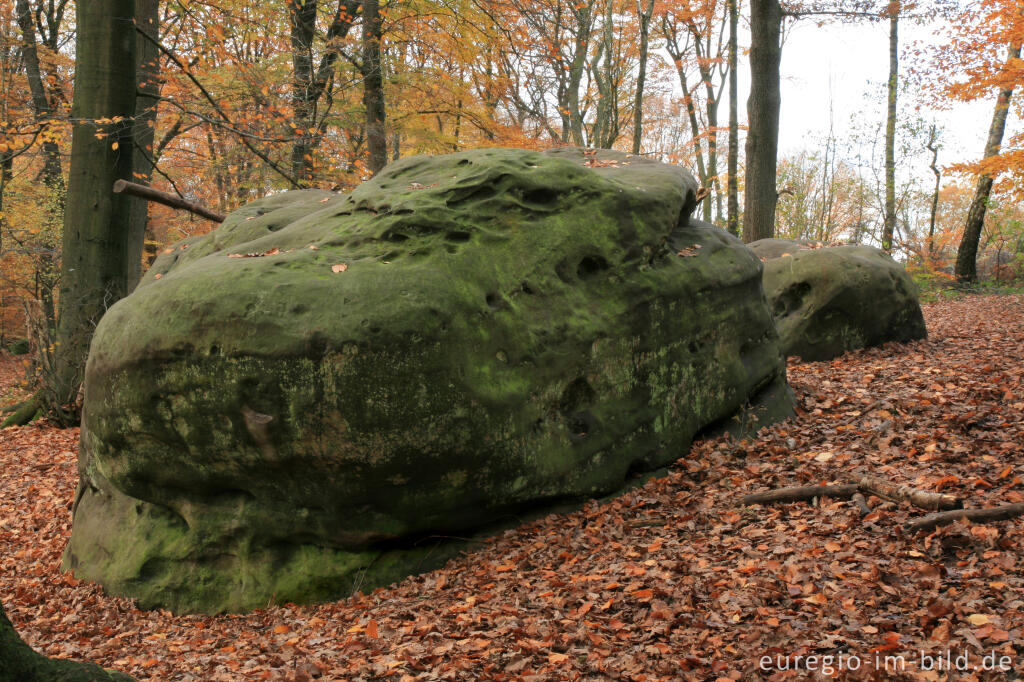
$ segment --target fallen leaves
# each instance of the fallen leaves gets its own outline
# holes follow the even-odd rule
[[[280,249],[276,247],[261,253],[247,253],[243,254],[239,253],[230,253],[226,256],[229,258],[249,258],[273,256],[282,253]]]
[[[761,671],[761,655],[858,655],[864,664],[860,671],[842,670],[839,679],[930,679],[918,666],[921,656],[969,655],[973,664],[990,652],[1011,657],[1015,672],[1024,672],[1019,645],[1024,637],[1024,518],[971,527],[961,522],[915,538],[901,534],[902,523],[919,513],[907,505],[871,499],[873,512],[863,518],[844,500],[742,509],[738,498],[756,490],[874,476],[960,497],[972,507],[994,506],[1024,495],[1020,402],[1024,351],[1024,297],[971,298],[926,307],[930,340],[851,353],[829,363],[790,364],[789,375],[804,416],[763,430],[754,440],[701,440],[667,475],[614,499],[533,521],[506,531],[441,569],[374,592],[315,606],[274,605],[240,616],[175,616],[163,611],[138,611],[129,599],[106,596],[99,587],[58,572],[67,537],[75,485],[78,432],[36,425],[0,432],[0,596],[25,640],[48,655],[96,661],[146,680],[548,680],[571,679],[688,680],[807,679],[803,674]],[[0,393],[20,379],[19,359],[0,357]],[[906,673],[873,669],[873,655],[906,657]],[[1007,679],[1006,671],[978,669],[962,679]]]
[[[333,273],[340,273],[344,272],[348,269],[348,265],[345,263],[337,263],[339,264],[332,265],[331,269]]]

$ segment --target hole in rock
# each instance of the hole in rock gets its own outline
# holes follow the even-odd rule
[[[445,237],[446,240],[454,242],[468,242],[471,238],[471,234],[466,231],[451,231],[446,234]]]
[[[539,205],[546,205],[554,203],[558,200],[559,194],[557,191],[549,188],[537,188],[523,193],[523,202]]]
[[[776,299],[773,306],[773,316],[778,317],[787,315],[801,307],[804,299],[811,290],[811,285],[807,282],[797,282],[786,288]]]
[[[592,256],[587,256],[581,259],[577,267],[577,274],[582,280],[590,277],[601,271],[609,268],[609,264],[607,260],[597,254]]]

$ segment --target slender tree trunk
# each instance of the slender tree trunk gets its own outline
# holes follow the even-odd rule
[[[138,85],[135,116],[135,149],[133,163],[133,182],[144,185],[150,185],[155,162],[154,141],[160,87],[159,18],[159,0],[135,0],[136,12],[136,24],[140,32],[146,35],[138,35],[137,56],[139,63],[137,71]],[[132,289],[141,276],[141,258],[135,257],[143,252],[145,241],[150,235],[148,230],[149,202],[135,197],[131,203],[131,212],[127,238],[124,243],[126,251],[124,260],[130,263],[135,256]]]
[[[654,0],[647,0],[646,9],[644,5],[644,0],[637,0],[636,6],[639,22],[640,37],[638,75],[634,103],[634,125],[632,147],[632,154],[639,154],[641,149],[643,116],[643,94],[646,76],[649,45],[649,26],[654,10]]]
[[[298,185],[305,187],[311,183],[313,174],[312,154],[313,150],[312,140],[315,127],[312,96],[313,84],[312,44],[314,38],[317,14],[317,0],[293,0],[289,3],[291,11],[289,17],[292,60],[292,90],[291,94],[295,132],[291,155],[292,174]]]
[[[729,26],[728,60],[729,64],[729,129],[727,170],[728,175],[727,186],[727,227],[729,232],[737,236],[740,234],[739,221],[738,189],[738,138],[739,134],[738,115],[738,75],[737,71],[738,49],[738,0],[728,0]]]
[[[47,202],[44,213],[46,227],[41,236],[42,248],[39,253],[36,276],[39,286],[35,296],[41,301],[48,328],[52,334],[56,324],[53,295],[58,283],[58,256],[56,246],[56,239],[63,217],[66,191],[58,143],[44,135],[42,145],[44,160],[42,179],[48,190]],[[22,56],[32,102],[34,121],[43,128],[53,123],[54,109],[50,96],[47,92],[39,60],[33,11],[27,0],[16,0],[17,19],[22,35]]]
[[[961,283],[969,283],[977,280],[976,262],[979,242],[989,198],[993,183],[992,175],[983,172],[979,177],[974,198],[969,208],[962,238],[959,248],[955,268],[955,279]],[[1013,91],[1013,86],[1000,90],[984,152],[985,159],[998,155],[1004,133],[1009,106]],[[1021,44],[1010,45],[1007,63],[1020,58]]]
[[[585,0],[576,10],[579,28],[575,38],[573,61],[570,66],[569,77],[566,90],[566,107],[568,111],[569,136],[572,144],[580,146],[586,144],[583,128],[583,115],[580,108],[580,87],[585,70],[593,23],[592,11],[593,7],[593,0]]]
[[[386,116],[381,58],[382,27],[379,11],[379,0],[363,0],[363,70],[364,86],[363,99],[366,112],[366,133],[369,155],[369,169],[376,175],[387,163]]]
[[[721,191],[718,179],[717,133],[718,123],[717,115],[720,93],[716,95],[713,83],[713,73],[711,63],[709,59],[710,47],[710,42],[702,49],[701,44],[701,36],[696,26],[691,24],[700,75],[705,88],[707,127],[708,134],[707,179],[705,186],[714,193],[718,204],[718,217],[720,218],[720,201]],[[712,203],[710,199],[703,203],[703,213],[705,221],[712,222]],[[708,36],[705,40],[710,41]]]
[[[898,27],[900,6],[897,1],[890,6],[889,65],[885,151],[885,203],[881,246],[887,252],[892,252],[893,238],[896,220],[895,177],[895,140],[898,82]]]
[[[780,96],[781,28],[783,14],[778,0],[751,0],[751,47],[750,52],[751,86],[747,104],[749,127],[746,144],[746,176],[744,202],[743,240],[748,243],[773,236],[777,200],[776,181]]]
[[[111,192],[116,179],[132,180],[133,142],[131,119],[135,112],[136,88],[136,35],[134,23],[135,0],[91,0],[77,4],[76,64],[73,113],[72,157],[63,233],[60,309],[54,373],[49,382],[48,408],[60,423],[75,423],[80,416],[76,402],[92,332],[106,309],[133,289],[139,253],[129,256],[124,246],[131,212],[131,198]]]
[[[613,59],[614,47],[613,0],[605,0],[604,23],[602,29],[602,38],[598,45],[592,64],[593,78],[598,91],[595,116],[590,142],[594,148],[611,148],[615,140],[611,133],[613,112],[617,109],[617,94],[614,88],[614,64]]]
[[[942,174],[937,165],[937,161],[939,146],[937,139],[937,128],[933,125],[930,131],[929,138],[926,147],[932,154],[932,158],[930,164],[930,168],[935,176],[935,186],[932,197],[930,209],[928,244],[928,252],[929,258],[934,258],[934,236],[941,179]]]
[[[46,90],[39,60],[33,14],[28,0],[17,0],[16,7],[18,23],[22,33],[22,55],[33,106],[34,121],[42,126],[52,122],[54,114],[53,107]],[[49,140],[43,142],[44,160],[43,176],[44,182],[54,195],[54,211],[58,220],[63,207],[65,189],[59,148],[56,142]]]

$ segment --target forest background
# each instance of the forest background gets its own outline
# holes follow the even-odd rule
[[[276,0],[256,4],[240,0],[136,0],[138,100],[133,126],[135,180],[223,213],[273,192],[304,186],[347,191],[394,158],[488,146],[543,148],[562,145],[612,147],[687,166],[709,191],[702,217],[739,233],[743,221],[745,114],[750,28],[766,0],[655,0]],[[857,108],[829,106],[799,147],[785,147],[777,160],[775,237],[881,244],[925,282],[948,280],[979,177],[994,181],[985,205],[980,264],[981,277],[1002,280],[1017,277],[1024,266],[1024,229],[1020,102],[1010,98],[1024,71],[1019,55],[1024,6],[1019,0],[872,3],[836,1],[782,5],[782,51],[786,56],[794,31],[883,31],[889,38],[888,73],[874,74],[872,82],[835,82],[836,101],[860,99]],[[65,200],[71,142],[76,9],[73,0],[0,0],[0,346],[53,343]],[[169,243],[214,229],[215,222],[139,200],[131,220],[145,228],[144,265]],[[963,139],[985,139],[992,110],[1009,113],[1009,132],[997,147],[962,155]],[[964,121],[941,113],[972,100],[987,114]],[[784,99],[783,117],[822,109]],[[805,50],[796,56],[806,67],[831,55]],[[807,102],[835,101],[820,89],[800,93]],[[734,21],[737,46],[730,60],[730,28]]]

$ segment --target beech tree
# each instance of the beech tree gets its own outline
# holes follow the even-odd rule
[[[745,182],[742,239],[747,243],[773,236],[777,199],[776,182],[779,116],[781,103],[779,66],[781,61],[781,31],[783,12],[778,0],[751,0],[751,36],[750,59],[751,83],[747,106],[749,128],[746,143],[746,177]]]
[[[131,211],[131,198],[111,192],[116,179],[132,180],[134,142],[133,127],[136,99],[136,59],[135,0],[92,0],[76,3],[76,61],[73,118],[72,154],[64,223],[58,326],[53,371],[46,379],[45,407],[60,424],[76,423],[80,414],[76,403],[93,329],[107,308],[134,288],[141,252],[129,253],[127,236]]]

